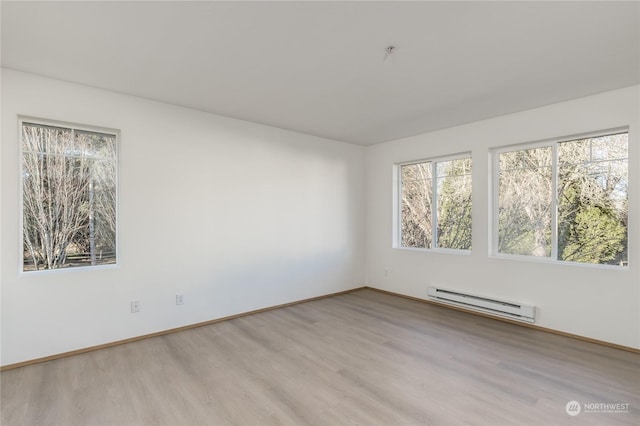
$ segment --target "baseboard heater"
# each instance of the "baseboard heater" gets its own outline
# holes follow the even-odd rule
[[[428,287],[428,299],[438,302],[488,314],[531,323],[535,323],[535,307],[528,305],[469,294],[451,290],[435,287]]]

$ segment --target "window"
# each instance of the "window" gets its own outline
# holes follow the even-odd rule
[[[400,232],[399,245],[405,248],[471,250],[471,217],[472,197],[471,156],[399,165],[400,179]]]
[[[25,121],[21,121],[22,166],[23,250],[23,270],[28,271],[97,265],[112,264],[116,262],[116,158],[117,138],[115,133],[105,133]]]
[[[628,132],[620,131],[563,141],[555,141],[516,149],[497,150],[496,157],[498,171],[496,196],[497,212],[497,252],[501,254],[529,256],[581,263],[621,265],[627,265],[628,187]]]

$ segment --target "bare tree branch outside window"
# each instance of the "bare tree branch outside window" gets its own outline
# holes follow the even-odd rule
[[[498,192],[498,253],[550,257],[557,252],[557,260],[597,264],[626,265],[628,261],[628,132],[620,133],[555,143],[546,146],[499,153],[498,158],[499,175]]]
[[[109,264],[116,263],[116,135],[22,122],[23,240],[23,269],[26,271]]]
[[[400,166],[401,182],[401,198],[400,202],[401,224],[401,247],[430,249],[435,248],[466,250],[471,250],[472,224],[472,192],[471,157],[439,161],[428,161]]]

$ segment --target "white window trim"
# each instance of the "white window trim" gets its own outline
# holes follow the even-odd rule
[[[25,274],[32,276],[35,274],[79,273],[83,271],[92,271],[104,269],[116,269],[120,267],[120,202],[120,186],[119,182],[120,170],[120,154],[121,134],[120,130],[111,128],[67,122],[24,115],[18,115],[18,124],[17,141],[19,145],[18,154],[18,198],[18,218],[19,222],[18,231],[18,237],[20,253],[18,257],[18,270],[20,275]],[[114,264],[100,265],[89,265],[80,267],[49,269],[44,269],[32,271],[25,271],[23,254],[24,252],[24,237],[23,233],[24,219],[23,184],[22,166],[24,161],[23,156],[22,131],[24,123],[46,126],[65,128],[80,131],[108,134],[115,136],[116,151],[115,162],[116,212],[116,260]]]
[[[460,254],[467,255],[471,254],[472,249],[457,249],[437,247],[437,213],[437,172],[433,165],[437,163],[468,158],[473,161],[472,152],[468,151],[459,153],[417,160],[395,163],[393,166],[393,212],[392,217],[393,223],[392,248],[397,249],[422,252],[434,252],[450,254]],[[432,204],[435,208],[431,215],[432,227],[432,238],[431,247],[427,248],[415,247],[406,247],[402,246],[402,233],[401,229],[402,211],[402,166],[426,163],[428,162],[432,164]]]
[[[558,166],[558,144],[588,138],[595,138],[620,133],[630,133],[630,126],[622,126],[613,128],[536,141],[528,143],[515,144],[491,149],[491,185],[489,193],[490,198],[490,232],[491,232],[489,253],[492,258],[576,266],[619,270],[628,269],[628,264],[623,266],[619,265],[599,264],[570,261],[558,260],[558,237],[557,233],[558,199],[557,188]],[[542,147],[552,147],[552,185],[553,189],[551,207],[552,211],[551,236],[552,247],[550,257],[519,255],[498,252],[499,242],[498,212],[499,208],[498,196],[499,192],[499,154],[507,152],[511,152]],[[631,157],[627,157],[628,162]]]

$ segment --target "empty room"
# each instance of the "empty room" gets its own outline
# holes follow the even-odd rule
[[[0,425],[640,425],[640,1],[1,1],[0,294]]]

